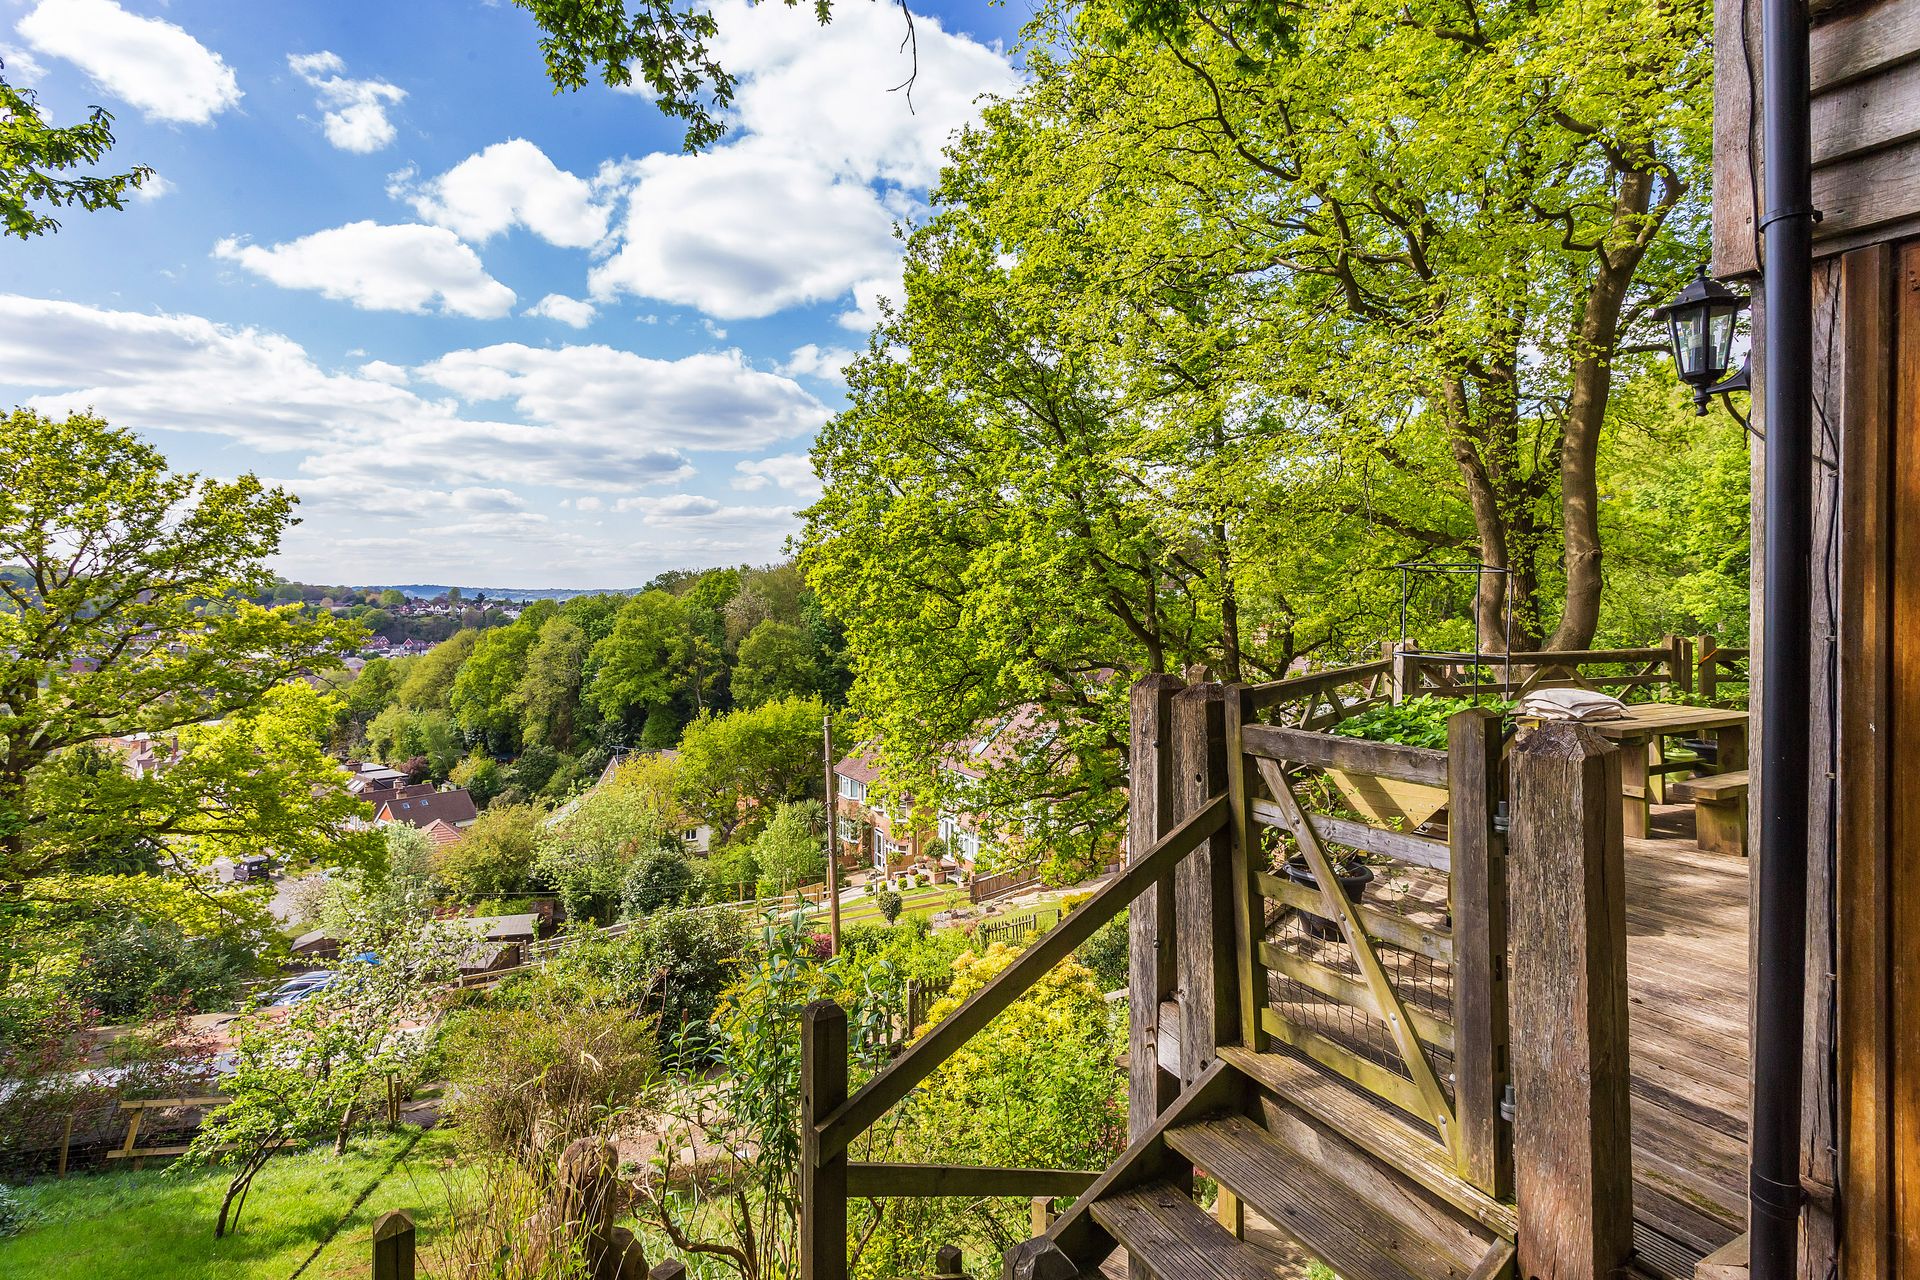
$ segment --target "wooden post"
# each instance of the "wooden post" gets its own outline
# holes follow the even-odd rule
[[[1178,1093],[1178,1080],[1160,1068],[1158,1031],[1161,1004],[1173,997],[1177,980],[1173,878],[1169,876],[1146,890],[1132,904],[1129,915],[1129,1141],[1147,1132]],[[1131,690],[1129,827],[1128,842],[1129,858],[1137,858],[1174,827],[1171,741],[1173,696],[1184,686],[1176,676],[1160,675],[1141,678]]]
[[[372,1280],[415,1280],[415,1262],[416,1242],[415,1225],[410,1215],[404,1209],[383,1213],[374,1224],[372,1233],[373,1249]]]
[[[1669,688],[1678,694],[1691,694],[1694,688],[1693,669],[1690,640],[1682,636],[1670,634],[1663,636],[1656,647],[1666,650],[1665,664],[1667,668]]]
[[[648,1274],[649,1280],[684,1280],[687,1271],[684,1263],[677,1259],[664,1259],[652,1267]]]
[[[1391,651],[1392,667],[1391,685],[1392,689],[1392,701],[1396,706],[1417,693],[1418,668],[1417,661],[1412,652],[1396,644]]]
[[[1464,708],[1448,720],[1450,893],[1454,945],[1455,1107],[1459,1130],[1459,1173],[1495,1199],[1509,1196],[1512,1188],[1512,1133],[1499,1111],[1510,1076],[1507,955],[1508,949],[1508,878],[1506,837],[1495,825],[1502,798],[1502,716],[1488,708]]]
[[[934,1273],[936,1280],[965,1280],[966,1276],[964,1268],[962,1251],[957,1246],[943,1245],[936,1250]]]
[[[1030,1236],[1035,1237],[1043,1235],[1051,1225],[1056,1216],[1053,1209],[1053,1196],[1037,1196],[1032,1199],[1030,1206]]]
[[[1257,787],[1254,762],[1245,754],[1241,728],[1255,717],[1251,690],[1243,684],[1227,687],[1224,699],[1226,768],[1232,816],[1229,831],[1231,851],[1231,899],[1233,914],[1233,959],[1236,977],[1238,1042],[1257,1051],[1265,1048],[1266,1037],[1259,1015],[1267,1005],[1268,977],[1258,953],[1264,929],[1264,899],[1256,877],[1269,869],[1261,846],[1261,828],[1252,813],[1251,800]]]
[[[1526,736],[1513,753],[1512,886],[1514,954],[1511,995],[1516,1122],[1514,1150],[1520,1273],[1532,1280],[1597,1280],[1625,1272],[1633,1253],[1624,864],[1619,750],[1588,728],[1574,723],[1547,723]]]
[[[71,1135],[74,1122],[74,1112],[70,1109],[65,1117],[61,1142],[58,1159],[57,1177],[64,1179],[67,1173],[69,1159]]]
[[[1180,863],[1174,875],[1180,1023],[1180,1071],[1183,1085],[1194,1082],[1216,1058],[1218,1046],[1238,1039],[1239,1008],[1233,913],[1232,834],[1229,823]],[[1182,821],[1198,812],[1212,798],[1228,792],[1226,689],[1217,683],[1189,687],[1173,699],[1175,818]]]
[[[838,850],[837,819],[837,783],[834,771],[835,764],[830,713],[823,717],[823,749],[826,796],[826,891],[829,901],[829,936],[832,953],[837,956],[840,951],[840,917],[839,884],[837,864]]]
[[[848,1094],[848,1024],[845,1012],[833,1001],[817,1001],[803,1009],[801,1076],[801,1280],[847,1280],[847,1157],[845,1152],[821,1159],[818,1124],[846,1101]]]
[[[1697,690],[1701,696],[1711,702],[1716,698],[1718,678],[1717,642],[1711,634],[1703,634],[1695,638],[1693,658],[1697,673]]]

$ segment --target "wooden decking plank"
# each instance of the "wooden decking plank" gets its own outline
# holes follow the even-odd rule
[[[1246,1116],[1226,1116],[1177,1129],[1168,1135],[1169,1144],[1234,1192],[1267,1221],[1290,1236],[1343,1277],[1417,1277],[1438,1280],[1465,1280],[1486,1249],[1482,1240],[1462,1257],[1445,1247],[1457,1243],[1430,1221],[1411,1224],[1395,1211],[1398,1187],[1338,1180],[1299,1153],[1283,1146]]]
[[[1496,1233],[1511,1239],[1515,1227],[1514,1205],[1490,1198],[1457,1176],[1444,1147],[1415,1121],[1346,1085],[1343,1081],[1300,1058],[1284,1052],[1257,1053],[1238,1046],[1222,1046],[1220,1055],[1261,1087],[1341,1135],[1366,1152],[1400,1171]]]
[[[1285,1262],[1256,1246],[1237,1240],[1194,1203],[1186,1192],[1167,1181],[1154,1181],[1108,1196],[1092,1204],[1094,1219],[1158,1280],[1275,1280],[1285,1274]]]

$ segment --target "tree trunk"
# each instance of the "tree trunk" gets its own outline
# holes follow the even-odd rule
[[[1644,240],[1636,238],[1617,248],[1603,249],[1595,254],[1596,265],[1576,334],[1572,392],[1560,456],[1561,501],[1564,535],[1567,598],[1559,623],[1545,647],[1558,650],[1590,647],[1597,626],[1602,594],[1602,551],[1598,520],[1597,451],[1610,393],[1611,363],[1617,347],[1620,317],[1629,285],[1645,253]],[[1623,173],[1615,206],[1615,227],[1638,237],[1649,206],[1654,183],[1650,172]]]

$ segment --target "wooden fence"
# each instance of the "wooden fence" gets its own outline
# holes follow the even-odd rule
[[[1035,863],[990,875],[973,877],[969,884],[970,902],[977,904],[1039,886],[1041,882],[1039,864]]]

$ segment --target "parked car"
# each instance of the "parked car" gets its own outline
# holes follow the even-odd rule
[[[299,975],[271,991],[262,1002],[264,1007],[291,1007],[329,985],[335,978],[336,974],[328,969]]]

